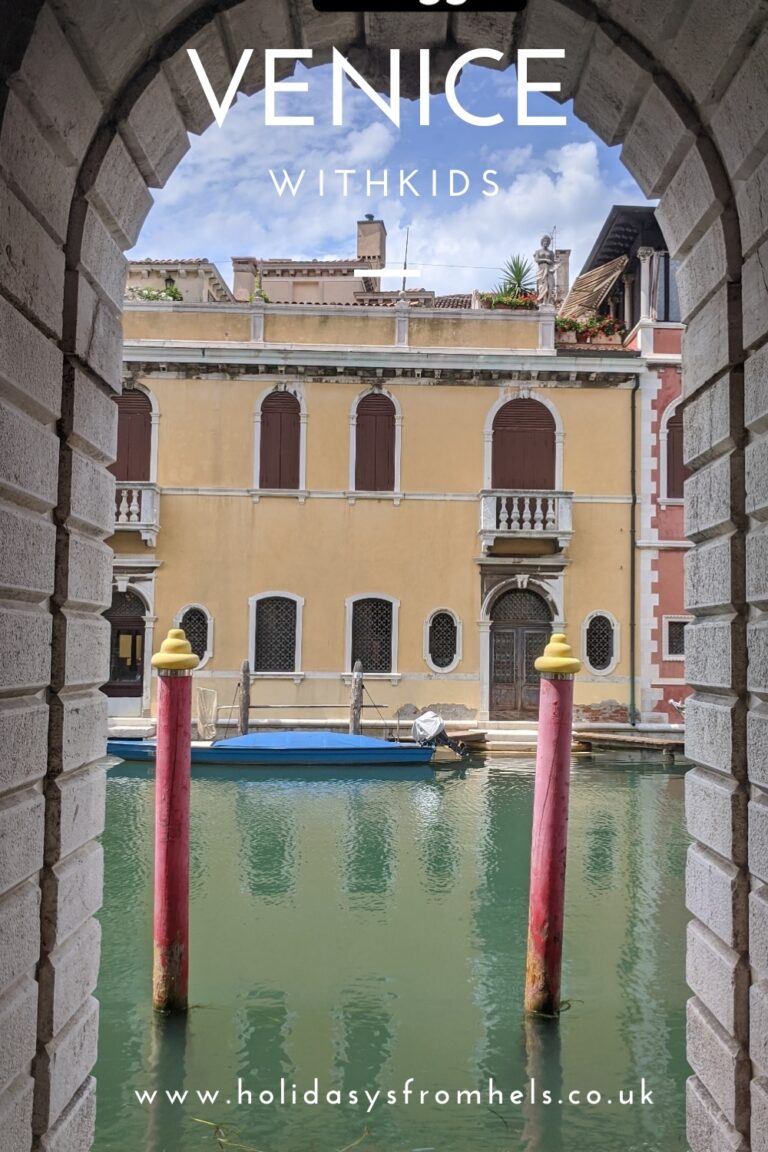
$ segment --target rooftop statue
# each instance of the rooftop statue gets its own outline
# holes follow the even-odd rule
[[[556,253],[551,249],[552,239],[550,235],[544,235],[541,241],[541,246],[534,254],[534,260],[537,265],[537,274],[536,287],[538,303],[542,305],[556,305],[556,273],[559,263],[556,258]]]

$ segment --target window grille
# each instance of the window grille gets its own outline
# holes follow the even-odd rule
[[[438,612],[432,617],[429,628],[429,654],[431,663],[437,668],[445,668],[451,665],[456,658],[457,644],[457,624],[449,612]]]
[[[682,657],[685,653],[685,645],[684,634],[688,621],[680,620],[671,620],[667,622],[667,652],[670,657]]]
[[[147,609],[141,598],[129,588],[123,592],[117,591],[113,592],[112,604],[105,614],[109,620],[121,620],[142,618],[146,615]]]
[[[352,650],[351,654],[352,668],[358,659],[362,662],[364,673],[390,673],[392,669],[392,642],[393,608],[391,601],[371,598],[354,601],[352,615]]]
[[[294,672],[296,668],[296,641],[297,607],[296,601],[286,597],[266,597],[256,602],[256,615],[254,672]]]
[[[182,615],[179,626],[183,629],[194,653],[200,660],[204,659],[208,651],[209,643],[209,627],[207,615],[201,608],[193,607],[187,609]]]
[[[540,622],[551,623],[550,611],[544,599],[534,592],[521,590],[512,590],[503,594],[494,604],[492,610],[492,618],[494,623],[519,623]]]
[[[614,626],[611,620],[605,615],[599,614],[592,617],[587,627],[586,634],[586,657],[588,665],[595,671],[606,671],[611,665],[614,658],[615,645]]]

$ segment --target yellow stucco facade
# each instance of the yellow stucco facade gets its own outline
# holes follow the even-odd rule
[[[297,658],[294,672],[256,673],[253,704],[292,706],[271,715],[313,719],[342,716],[349,701],[350,605],[355,596],[383,597],[395,605],[392,672],[366,676],[370,694],[387,719],[439,704],[446,715],[480,721],[493,715],[492,602],[506,590],[530,590],[545,599],[553,628],[565,629],[577,654],[583,657],[584,629],[592,613],[605,613],[614,624],[611,667],[598,673],[587,666],[576,682],[577,711],[627,711],[631,692],[632,407],[648,364],[621,349],[556,350],[552,317],[526,314],[382,315],[383,310],[163,305],[129,306],[126,318],[126,380],[149,397],[153,408],[150,486],[155,494],[156,530],[141,537],[134,523],[120,524],[113,538],[117,574],[147,600],[153,648],[187,605],[202,606],[211,621],[210,650],[196,675],[198,685],[216,690],[219,706],[232,705],[242,660],[253,660],[254,598],[269,593],[299,598]],[[483,532],[483,495],[492,500],[493,413],[515,398],[540,401],[552,415],[555,431],[555,488],[565,519],[530,532]],[[396,411],[395,482],[392,492],[362,493],[354,491],[355,411],[360,397],[373,391],[390,397]],[[301,481],[297,491],[259,489],[261,405],[274,390],[289,390],[301,408]],[[456,660],[443,672],[430,662],[427,623],[437,610],[448,610],[457,622]],[[153,708],[154,691],[147,690],[142,711]]]

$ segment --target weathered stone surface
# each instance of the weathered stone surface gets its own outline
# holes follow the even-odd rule
[[[702,844],[737,864],[746,864],[747,812],[747,793],[735,779],[697,767],[688,772],[685,777],[687,826],[692,837]]]
[[[0,651],[5,657],[0,663],[0,688],[33,693],[45,687],[49,682],[50,668],[51,616],[46,612],[0,609]]]
[[[747,446],[745,457],[746,471],[746,506],[748,513],[762,519],[768,519],[768,436],[755,441]]]
[[[647,196],[654,197],[660,194],[668,183],[670,177],[679,167],[694,138],[690,127],[663,88],[662,81],[657,80],[647,91],[627,133],[622,152],[623,162],[636,179]]]
[[[22,883],[0,899],[0,991],[4,991],[25,973],[34,973],[39,955],[39,928],[40,890],[36,879]]]
[[[44,799],[40,792],[31,788],[0,799],[0,891],[5,892],[37,872],[42,865],[45,810]]]
[[[44,335],[4,298],[0,296],[0,395],[5,393],[16,407],[20,408],[40,421],[49,422],[58,418],[61,408],[61,392],[62,354],[53,342]]]
[[[735,465],[735,455],[726,455],[703,467],[688,479],[685,488],[685,528],[687,537],[701,539],[719,532],[730,530],[732,526],[731,518],[732,514],[731,495],[732,490],[731,473]]]
[[[750,175],[756,164],[768,150],[768,41],[768,33],[764,33],[755,43],[714,112],[711,123],[718,146],[721,150],[731,178],[743,179]]]
[[[46,598],[53,592],[54,580],[55,527],[50,521],[44,520],[35,512],[0,507],[0,540],[4,541],[0,552],[0,596],[4,599],[39,601]]]
[[[697,694],[686,701],[686,724],[685,739],[686,756],[700,764],[723,773],[739,775],[743,770],[743,739],[739,748],[739,731],[734,722],[734,714],[742,707],[736,700],[719,697],[708,697]]]
[[[751,691],[768,696],[768,620],[747,624],[748,665],[748,686]]]
[[[749,992],[750,1018],[749,1045],[750,1056],[752,1060],[755,1074],[764,1077],[768,1071],[768,982],[762,981],[752,985]]]
[[[43,947],[49,952],[64,940],[100,908],[102,900],[103,870],[103,856],[101,844],[91,842],[52,868],[44,871],[41,882],[43,898],[41,919]]]
[[[749,1091],[750,1073],[749,1058],[745,1050],[721,1026],[712,1015],[696,998],[688,1001],[687,1036],[687,1053],[690,1066],[731,1125],[740,1131],[747,1131],[749,1122]]]
[[[768,1152],[768,1080],[764,1078],[757,1078],[752,1080],[751,1091],[752,1114],[751,1119],[751,1152]]]
[[[31,783],[45,775],[47,755],[48,721],[48,706],[40,699],[33,696],[0,701],[0,748],[4,749],[0,763],[0,792]]]
[[[764,341],[768,328],[768,240],[760,246],[746,260],[743,267],[744,330],[743,335],[745,347],[750,349]]]
[[[36,119],[52,140],[53,145],[68,162],[79,163],[82,159],[102,114],[100,101],[90,85],[71,47],[48,6],[43,6],[19,74],[14,79],[14,86],[23,93],[24,100],[33,111]]]
[[[753,970],[759,979],[764,980],[768,977],[768,886],[762,885],[750,892],[749,903],[750,961]]]
[[[47,1131],[56,1121],[84,1083],[96,1060],[99,1004],[91,997],[64,1028],[39,1051],[34,1066],[36,1085],[33,1125],[34,1131],[39,1134]]]
[[[524,47],[547,49],[560,45],[569,45],[563,59],[555,60],[529,61],[529,78],[535,82],[558,82],[561,86],[561,92],[552,94],[560,103],[572,98],[580,77],[591,42],[595,27],[555,0],[541,0],[537,5],[528,7]],[[453,22],[466,22],[467,13],[464,18],[457,13]],[[474,45],[477,39],[468,37]],[[466,43],[461,40],[457,39],[457,43]]]
[[[143,22],[137,5],[124,3],[108,6],[75,0],[57,0],[58,13],[64,30],[78,50],[81,59],[87,62],[89,75],[102,98],[106,100],[116,92],[149,49],[148,31]]]
[[[28,109],[14,93],[10,91],[0,134],[0,162],[6,171],[13,174],[14,183],[40,220],[53,230],[61,244],[65,243],[69,214],[69,207],[78,169],[68,160],[63,160],[48,143]]]
[[[729,689],[732,683],[734,648],[737,639],[734,623],[729,620],[703,618],[691,622],[685,630],[686,675],[689,683],[704,689],[722,688]]]
[[[38,984],[29,976],[24,976],[0,997],[0,1034],[4,1040],[0,1048],[0,1088],[6,1086],[21,1073],[26,1071],[35,1053]]]
[[[86,610],[90,608],[100,610],[109,607],[112,597],[112,579],[113,557],[111,549],[102,542],[72,531],[69,535],[69,563],[66,596],[66,607]]]
[[[86,366],[116,391],[120,391],[122,344],[122,324],[118,313],[97,294],[82,275],[78,279],[78,295],[75,351]]]
[[[739,952],[746,952],[748,936],[747,880],[744,872],[701,846],[692,845],[688,853],[686,879],[686,908],[726,944]]]
[[[92,1077],[88,1077],[83,1085],[52,1128],[42,1139],[40,1143],[41,1152],[79,1152],[90,1147],[94,1136],[96,1112],[96,1082]]]
[[[51,699],[51,742],[49,771],[54,772],[70,772],[84,765],[104,757],[106,753],[107,716],[108,706],[107,697],[98,689],[85,692],[65,692]]]
[[[744,27],[753,17],[759,7],[759,0],[728,0],[728,19],[722,19],[723,9],[709,0],[692,0],[682,8],[682,20],[677,34],[667,43],[664,34],[655,38],[661,58],[678,74],[685,74],[686,84],[697,102],[705,106],[715,103],[722,87],[720,76],[730,60],[731,53],[739,50],[739,39]]]
[[[728,256],[722,218],[716,218],[705,234],[699,239],[682,265],[677,279],[678,283],[682,323],[686,323],[689,319],[714,292],[722,283],[728,271]]]
[[[704,235],[716,217],[720,214],[729,195],[729,188],[722,178],[719,160],[710,143],[700,136],[694,147],[690,149],[662,195],[656,214],[673,258],[680,259],[688,253],[699,238]]]
[[[76,369],[73,374],[71,400],[63,419],[63,428],[69,444],[102,463],[113,463],[117,453],[117,409],[112,392]]]
[[[746,361],[744,373],[745,396],[744,401],[744,416],[746,425],[754,432],[768,432],[768,343],[763,348],[751,354]]]
[[[33,1102],[34,1082],[28,1074],[24,1073],[15,1079],[0,1096],[0,1152],[29,1152],[32,1140],[31,1122]]]
[[[61,330],[63,285],[64,281],[64,256],[61,248],[2,180],[0,180],[0,233],[4,241],[0,248],[0,277],[7,292],[12,295],[29,315],[35,317],[49,333],[58,336]]]
[[[116,135],[109,148],[94,185],[89,194],[89,199],[99,210],[105,222],[113,233],[119,245],[125,249],[132,247],[135,243],[142,225],[152,205],[152,198],[145,181],[121,138]]]
[[[727,374],[688,404],[684,412],[684,452],[686,464],[690,466],[702,464],[715,457],[723,454],[729,447],[733,447],[732,427],[738,424],[739,412],[730,413],[734,403],[732,399],[730,378]]]
[[[764,238],[768,230],[768,157],[765,157],[759,164],[747,180],[738,182],[735,190],[741,228],[744,254],[749,254]]]
[[[165,73],[173,93],[176,106],[187,130],[194,134],[201,134],[213,121],[213,114],[187,53],[189,48],[197,51],[215,92],[220,95],[226,92],[232,75],[228,54],[216,25],[208,25],[190,40],[186,46],[169,60],[165,67]]]
[[[103,222],[100,213],[92,206],[87,211],[81,246],[81,267],[94,285],[102,292],[117,310],[122,309],[127,271],[127,262],[119,246],[111,233]]]
[[[686,396],[691,396],[710,381],[717,379],[730,364],[730,348],[729,305],[727,295],[727,286],[723,285],[689,320],[683,336],[684,391]]]
[[[45,957],[38,974],[38,981],[40,988],[40,1010],[38,1018],[38,1030],[40,1041],[46,1042],[60,1031],[85,1002],[96,987],[100,957],[101,927],[97,920],[89,919],[58,948]]]
[[[115,481],[113,475],[101,464],[77,451],[66,449],[62,455],[62,466],[64,471],[63,498],[66,502],[63,509],[71,526],[101,536],[111,535],[114,531],[115,517]]]
[[[686,977],[689,987],[729,1034],[735,1037],[743,1044],[747,1041],[749,1020],[748,1005],[749,981],[749,966],[745,958],[726,946],[712,933],[702,925],[694,921],[688,924]]]
[[[149,187],[162,187],[188,149],[189,143],[183,121],[174,101],[173,95],[165,75],[160,72],[137,101],[123,126],[123,135]]]
[[[758,878],[764,882],[768,882],[768,795],[760,795],[750,801],[748,808],[749,832],[749,869],[753,876]]]
[[[746,1139],[730,1125],[697,1077],[691,1077],[687,1083],[687,1136],[691,1152],[750,1152]]]
[[[88,614],[67,610],[56,616],[54,623],[54,638],[51,683],[56,690],[66,687],[72,689],[81,689],[100,686],[109,680],[109,648],[111,632],[109,622],[100,615]]]
[[[46,863],[50,865],[67,856],[103,832],[106,788],[106,769],[100,765],[86,767],[76,772],[60,775],[48,787],[47,796],[45,846]]]
[[[582,72],[574,100],[574,110],[579,119],[585,120],[606,143],[613,145],[622,141],[649,84],[649,77],[622,49],[615,45],[605,33],[598,28]],[[636,180],[639,174],[634,172]]]
[[[707,610],[720,609],[725,612],[732,608],[735,598],[733,594],[733,579],[736,566],[731,552],[735,547],[737,560],[741,549],[741,540],[730,535],[718,538],[686,553],[684,562],[685,572],[685,604],[690,611],[700,613]]]
[[[45,512],[55,505],[57,496],[57,479],[59,444],[51,428],[45,427],[10,405],[0,404],[0,494],[12,501]]]
[[[748,775],[750,781],[768,789],[768,706],[760,703],[750,708],[747,718],[747,741]]]
[[[764,609],[768,608],[768,526],[764,526],[759,529],[748,534],[746,538],[746,576],[747,598],[749,602]]]

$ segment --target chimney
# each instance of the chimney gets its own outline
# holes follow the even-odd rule
[[[386,263],[386,229],[383,220],[376,220],[372,214],[367,214],[364,219],[357,222],[357,259],[370,261],[373,267],[383,267]]]
[[[570,263],[571,249],[558,249],[556,252],[556,258],[559,263],[556,275],[556,295],[558,305],[564,301],[568,294],[570,286]]]

